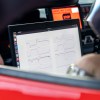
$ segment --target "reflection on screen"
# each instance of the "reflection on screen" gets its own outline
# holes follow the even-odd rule
[[[81,21],[78,7],[66,7],[62,8],[53,8],[52,10],[53,20],[55,21],[62,20],[75,19],[79,19],[80,23],[80,27],[82,30],[82,25]]]

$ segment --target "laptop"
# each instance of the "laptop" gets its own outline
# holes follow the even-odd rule
[[[42,73],[53,74],[62,75],[66,75],[66,72],[69,65],[73,63],[78,59],[80,59],[80,58],[82,54],[81,50],[81,46],[79,26],[79,22],[76,18],[75,20],[56,21],[36,23],[16,25],[9,25],[8,29],[9,29],[10,44],[12,56],[13,64],[13,66],[15,66],[22,70],[30,71],[34,71]]]

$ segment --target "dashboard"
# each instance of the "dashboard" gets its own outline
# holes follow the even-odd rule
[[[79,8],[79,16],[78,16],[81,22],[80,21],[80,25],[82,24],[81,32],[82,50],[82,54],[84,55],[90,53],[100,53],[100,38],[99,40],[91,29],[86,21],[86,18],[89,14],[89,12],[93,2],[95,1],[93,0],[79,0],[79,3],[77,7]],[[30,19],[34,17],[34,21],[32,22],[48,21],[53,20],[52,11],[53,8],[49,8],[51,7],[47,8],[42,8],[38,9],[40,14],[40,18],[39,20],[35,17],[34,16],[32,13],[32,11],[29,12],[25,14],[18,19],[16,20],[12,23],[10,24],[16,24],[29,23],[33,20]],[[2,42],[0,43],[1,49],[1,54],[4,60],[6,66],[7,65],[12,65],[12,61],[10,49],[9,42],[9,37],[7,33],[8,32],[6,27],[5,30],[3,32],[2,36],[0,36],[0,38]],[[68,18],[70,14],[68,14],[67,16]]]

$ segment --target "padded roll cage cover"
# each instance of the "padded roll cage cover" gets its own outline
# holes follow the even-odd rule
[[[95,0],[91,8],[90,13],[87,19],[88,22],[91,28],[98,37],[100,38],[100,0]]]

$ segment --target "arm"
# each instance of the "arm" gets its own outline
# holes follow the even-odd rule
[[[2,57],[0,55],[0,65],[3,65],[4,63]]]
[[[77,61],[76,60],[75,66],[79,66],[80,68],[84,70],[88,73],[92,75],[97,79],[100,79],[100,55],[98,54],[89,54],[82,57],[82,58]]]

